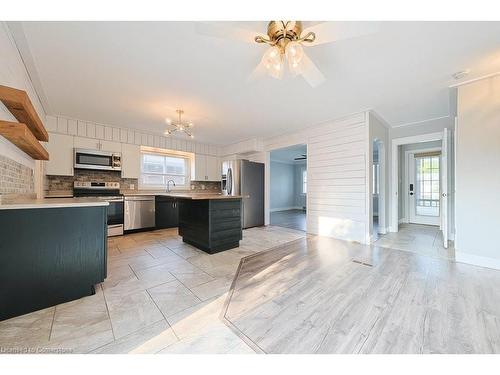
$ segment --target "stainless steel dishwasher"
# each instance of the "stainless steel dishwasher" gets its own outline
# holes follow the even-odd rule
[[[124,231],[155,227],[155,196],[125,196],[124,201]]]

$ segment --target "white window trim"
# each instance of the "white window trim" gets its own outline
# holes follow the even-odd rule
[[[141,146],[140,161],[140,165],[141,171],[140,176],[138,182],[138,186],[140,190],[151,190],[155,191],[160,190],[165,190],[167,186],[161,185],[144,185],[142,182],[142,154],[154,154],[163,156],[178,157],[186,159],[187,165],[186,182],[187,183],[181,186],[177,185],[177,186],[170,185],[170,190],[190,190],[191,184],[191,178],[193,170],[194,162],[194,153],[180,151],[167,149],[157,148],[151,147]]]

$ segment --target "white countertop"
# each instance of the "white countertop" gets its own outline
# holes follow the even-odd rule
[[[81,198],[47,198],[43,199],[23,198],[16,198],[12,199],[4,198],[0,200],[0,210],[9,209],[20,209],[53,208],[76,207],[108,206],[110,204],[103,200],[97,198],[83,197]]]

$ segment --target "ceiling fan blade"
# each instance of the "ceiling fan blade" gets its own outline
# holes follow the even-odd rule
[[[321,72],[311,59],[307,55],[305,51],[301,61],[301,62],[297,70],[297,73],[302,75],[303,77],[312,87],[316,87],[322,84],[325,80],[325,78]]]
[[[241,42],[251,43],[255,43],[255,37],[259,35],[268,38],[265,34],[243,28],[235,27],[231,26],[228,22],[196,22],[195,26],[196,32],[202,35],[219,38],[229,39]]]
[[[344,21],[334,22],[328,21],[330,22],[322,22],[309,27],[302,31],[302,35],[305,35],[310,32],[314,32],[316,36],[315,42],[304,44],[308,46],[314,46],[322,44],[335,42],[341,40],[364,36],[376,33],[380,30],[380,23],[373,21],[356,22]]]

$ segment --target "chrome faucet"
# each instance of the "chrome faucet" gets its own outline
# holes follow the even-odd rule
[[[167,193],[170,193],[170,182],[172,182],[174,187],[176,186],[175,181],[171,180],[168,180],[167,183]]]

